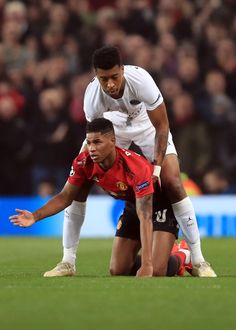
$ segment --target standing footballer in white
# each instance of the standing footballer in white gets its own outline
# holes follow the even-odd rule
[[[112,121],[115,129],[117,145],[128,149],[132,142],[139,146],[145,157],[156,165],[153,175],[155,180],[160,180],[167,193],[175,215],[191,251],[191,256],[193,267],[193,275],[201,277],[215,277],[216,275],[209,263],[205,261],[201,251],[200,237],[195,214],[192,204],[183,187],[180,177],[180,170],[176,151],[169,128],[166,108],[160,91],[149,73],[140,67],[122,64],[120,52],[116,47],[104,47],[95,51],[93,58],[93,64],[96,76],[87,87],[84,99],[84,111],[88,121],[104,116]],[[53,269],[45,273],[44,277],[73,275],[75,271],[75,263],[80,234],[80,230],[84,220],[87,195],[90,187],[84,187],[83,193],[65,211],[63,234],[64,257],[62,261]]]

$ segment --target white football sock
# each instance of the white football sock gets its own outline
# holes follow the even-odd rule
[[[177,221],[180,226],[184,236],[187,242],[191,252],[192,264],[194,265],[204,261],[204,258],[201,251],[201,247],[200,236],[194,209],[191,201],[189,197],[187,197],[182,200],[176,203],[172,204],[172,208]]]
[[[76,254],[78,245],[75,246],[71,248],[65,248],[64,246],[63,251],[63,257],[62,261],[64,262],[68,262],[74,266],[75,266],[76,258]]]
[[[72,263],[70,264],[75,265],[76,258],[76,254],[79,242],[81,228],[83,224],[85,216],[86,206],[86,202],[73,201],[71,205],[65,209],[64,213],[63,236],[63,257],[62,261]]]

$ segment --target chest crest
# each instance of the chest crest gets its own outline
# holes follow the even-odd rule
[[[124,191],[128,190],[128,186],[124,183],[120,181],[116,183],[117,188],[122,191]]]

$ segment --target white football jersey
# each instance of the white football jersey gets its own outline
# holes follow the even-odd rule
[[[156,131],[148,116],[147,111],[151,111],[158,107],[163,101],[162,95],[156,84],[150,74],[145,70],[139,67],[130,65],[124,65],[124,76],[126,81],[123,96],[118,99],[114,99],[105,93],[96,77],[89,83],[85,92],[84,101],[84,110],[87,121],[92,121],[93,119],[103,117],[104,112],[118,111],[127,114],[128,118],[124,125],[116,125],[116,122],[113,122],[116,138],[116,143],[119,147],[128,149],[133,142],[140,147],[145,157],[151,161],[154,161],[154,151]],[[169,135],[168,144],[166,153],[176,153],[170,132]]]
[[[84,99],[84,108],[86,119],[90,121],[98,117],[102,117],[104,112],[111,111],[119,111],[128,114],[129,122],[132,126],[132,119],[139,117],[143,119],[145,118],[149,121],[146,111],[151,111],[160,105],[164,101],[161,93],[150,74],[145,70],[137,66],[125,65],[124,68],[124,75],[126,82],[123,95],[120,99],[114,99],[104,92],[97,78],[94,78],[87,87]],[[152,123],[148,122],[149,126]]]

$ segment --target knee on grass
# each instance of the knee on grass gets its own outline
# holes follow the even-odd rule
[[[115,276],[129,275],[129,271],[128,273],[125,269],[123,269],[120,267],[116,267],[112,266],[114,267],[110,267],[110,275]]]
[[[154,266],[153,276],[169,276],[167,277],[175,276],[178,272],[179,267],[179,263],[178,258],[174,256],[170,256],[169,261],[168,259],[168,264],[164,263],[165,264],[161,264],[155,267]]]

